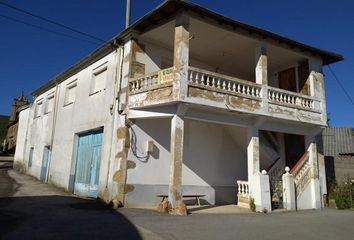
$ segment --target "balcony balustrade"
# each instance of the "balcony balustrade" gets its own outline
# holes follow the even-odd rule
[[[229,76],[189,66],[186,79],[187,97],[182,101],[194,104],[208,105],[212,107],[224,108],[230,110],[255,114],[263,115],[291,120],[314,123],[325,124],[322,115],[322,104],[321,100],[314,97],[252,82]],[[139,108],[159,104],[166,104],[183,100],[177,99],[173,93],[174,67],[147,74],[143,76],[135,78],[129,80],[129,100],[128,104],[130,108]]]

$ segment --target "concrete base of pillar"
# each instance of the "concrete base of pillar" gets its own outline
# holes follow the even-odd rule
[[[177,201],[176,206],[174,209],[171,205],[166,199],[165,201],[161,202],[158,206],[158,207],[157,211],[161,213],[168,213],[172,215],[185,216],[188,214],[187,208],[186,205],[182,202],[178,202]]]
[[[169,211],[169,202],[165,200],[166,201],[161,202],[158,206],[158,212],[163,213],[168,213]]]

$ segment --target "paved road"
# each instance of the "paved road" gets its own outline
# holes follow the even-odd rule
[[[0,239],[148,239],[270,239],[274,240],[295,239],[312,239],[316,240],[333,239],[353,239],[354,233],[354,211],[325,210],[290,212],[282,212],[266,214],[250,214],[246,213],[232,214],[192,214],[187,217],[180,217],[161,214],[151,210],[135,209],[121,209],[115,211],[96,201],[79,199],[72,195],[63,192],[46,184],[42,184],[27,176],[21,175],[5,168],[0,170]]]
[[[138,228],[132,224],[129,220],[120,213],[97,201],[80,199],[72,195],[63,192],[46,184],[41,183],[28,176],[21,175],[5,167],[0,168],[0,239],[67,239],[142,239],[142,235],[147,239],[155,239],[153,234],[144,229]]]

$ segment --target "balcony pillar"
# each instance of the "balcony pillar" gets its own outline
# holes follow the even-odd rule
[[[269,181],[269,177],[265,171],[260,172],[260,162],[259,139],[259,132],[258,128],[250,127],[248,129],[248,145],[247,149],[248,169],[248,180],[250,188],[250,195],[254,200],[256,207],[256,211],[260,212],[265,210],[267,211],[271,211],[270,185]]]
[[[321,101],[318,102],[317,100],[314,104],[314,109],[322,111],[322,119],[325,124],[327,121],[326,103],[325,99],[324,78],[322,70],[322,61],[320,60],[314,59],[310,59],[309,62],[310,75],[309,76],[310,91],[310,95]]]
[[[257,46],[256,50],[256,54],[255,58],[256,64],[255,73],[256,79],[256,83],[261,84],[268,85],[268,81],[267,60],[267,49],[265,43],[261,43]]]
[[[189,42],[190,38],[189,29],[189,17],[185,12],[180,12],[177,16],[175,22],[175,28],[174,51],[174,71],[173,92],[173,96],[175,100],[183,100],[186,98],[188,89],[188,77],[189,55]]]
[[[187,210],[182,198],[182,177],[183,155],[183,150],[184,128],[184,122],[183,113],[178,112],[172,117],[171,124],[171,132],[170,155],[170,174],[169,185],[168,200],[170,205],[169,208],[169,212],[174,215],[187,215]]]
[[[265,43],[261,43],[256,47],[256,51],[255,60],[256,66],[255,71],[256,83],[261,84],[262,84],[262,88],[261,92],[262,98],[262,104],[263,108],[266,113],[268,112],[268,83],[267,58],[267,49]]]

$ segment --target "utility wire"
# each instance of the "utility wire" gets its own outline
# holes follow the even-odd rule
[[[79,30],[73,28],[57,22],[53,21],[49,19],[35,14],[17,7],[4,2],[0,1],[0,4],[7,7],[23,13],[39,19],[50,23],[55,25],[66,29],[74,32],[85,36],[96,40],[102,43],[105,43],[106,41],[102,39],[92,35]]]
[[[341,88],[349,100],[354,107],[354,102],[353,100],[346,90],[342,84],[339,80],[338,78],[332,69],[330,65],[327,65],[328,68],[333,76],[337,82],[338,84]]]
[[[10,17],[2,14],[0,14],[0,17],[4,18],[11,21],[23,24],[31,27],[36,28],[40,30],[52,33],[66,37],[81,41],[87,42],[96,45],[100,45],[96,42],[95,42],[88,40],[79,38],[63,33],[55,31],[39,26],[26,22]]]

